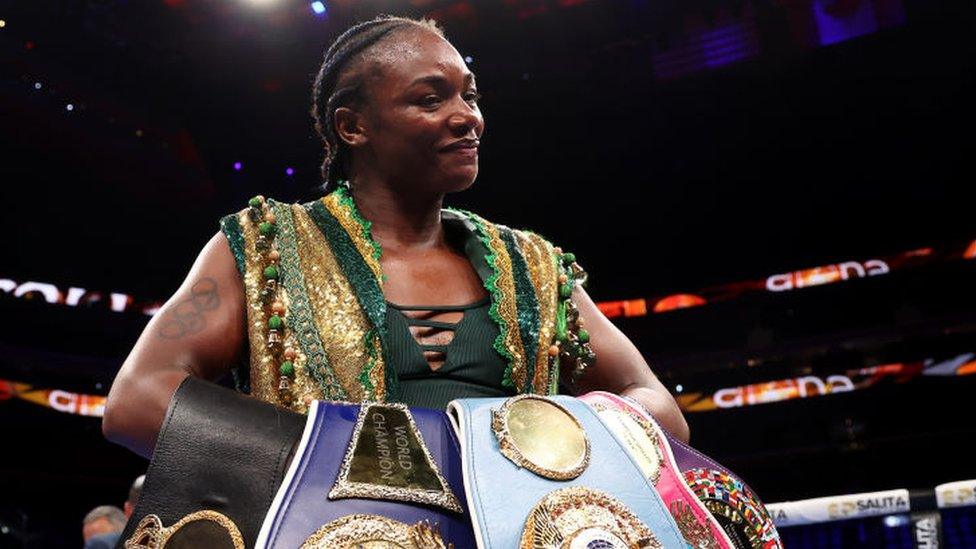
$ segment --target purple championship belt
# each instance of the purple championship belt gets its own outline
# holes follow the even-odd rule
[[[299,447],[260,531],[256,547],[322,548],[367,546],[415,548],[474,547],[475,542],[465,502],[458,443],[444,412],[382,403],[344,404],[316,401],[311,408]]]

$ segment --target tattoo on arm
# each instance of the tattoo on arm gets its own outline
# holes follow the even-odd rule
[[[216,281],[212,278],[207,277],[196,282],[191,288],[189,297],[181,301],[165,314],[158,329],[159,336],[166,339],[178,339],[184,336],[198,332],[205,326],[204,313],[218,308],[220,304]]]

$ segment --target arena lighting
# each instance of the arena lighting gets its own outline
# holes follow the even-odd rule
[[[311,7],[313,11],[316,15],[326,15],[326,7],[324,3],[320,1],[316,1],[311,3]]]
[[[286,175],[288,176],[292,176],[294,173],[294,169],[291,167],[287,167],[285,171]]]
[[[66,106],[66,110],[69,111],[69,112],[74,110],[74,105],[70,103],[69,102]]]
[[[242,162],[238,161],[233,164],[234,171],[241,171],[242,169]]]
[[[465,56],[464,58],[465,62],[469,64],[473,62],[473,57],[471,56]]]
[[[275,0],[246,0],[246,3],[252,6],[257,7],[268,7],[278,2]]]
[[[4,28],[6,25],[6,21],[1,19],[0,20],[0,28]]]
[[[35,82],[34,85],[34,89],[36,90],[40,90],[42,87],[42,83],[40,82]]]

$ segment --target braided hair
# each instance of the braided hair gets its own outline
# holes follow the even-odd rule
[[[340,180],[349,178],[348,168],[350,152],[347,145],[338,137],[334,125],[334,112],[340,107],[354,105],[364,99],[362,76],[356,78],[343,88],[337,89],[341,75],[362,63],[364,57],[359,54],[388,37],[395,31],[408,28],[418,28],[428,30],[444,38],[443,31],[435,21],[427,19],[411,19],[397,16],[381,15],[371,20],[359,23],[342,33],[328,48],[313,86],[311,114],[315,122],[314,127],[324,144],[325,152],[321,170],[324,193],[335,188]]]

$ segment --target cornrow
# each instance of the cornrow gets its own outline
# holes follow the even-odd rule
[[[371,20],[359,23],[343,32],[328,48],[313,86],[311,114],[315,122],[314,127],[324,144],[325,151],[321,170],[324,193],[334,189],[340,179],[349,179],[348,169],[349,155],[348,147],[339,139],[334,127],[334,113],[339,107],[351,105],[364,99],[361,78],[340,89],[336,89],[340,77],[350,60],[371,46],[378,43],[394,31],[409,27],[425,29],[443,37],[444,33],[434,21],[426,19],[418,20],[395,16],[381,15]]]

